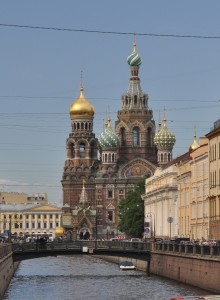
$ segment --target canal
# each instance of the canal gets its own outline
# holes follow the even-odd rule
[[[78,300],[91,299],[102,300],[113,299],[128,300],[133,299],[166,300],[173,296],[180,295],[197,295],[206,294],[205,292],[195,288],[179,284],[173,281],[151,275],[149,278],[144,272],[138,271],[121,271],[117,264],[110,263],[92,256],[84,255],[73,255],[71,256],[64,256],[40,258],[22,261],[14,276],[6,293],[3,299],[18,300],[36,300],[34,299],[53,300]]]

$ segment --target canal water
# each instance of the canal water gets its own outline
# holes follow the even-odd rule
[[[121,271],[117,264],[110,263],[92,256],[84,255],[76,255],[74,256],[64,256],[40,258],[22,261],[14,276],[6,293],[3,299],[18,300],[42,300],[82,300],[86,299],[104,300],[112,299],[129,300],[140,300],[144,299],[155,300],[166,300],[173,296],[182,295],[196,295],[207,294],[203,291],[187,286],[159,277],[151,275],[150,277],[143,272],[137,270],[133,271]]]

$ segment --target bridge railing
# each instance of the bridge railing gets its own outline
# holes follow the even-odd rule
[[[26,252],[47,251],[51,251],[74,250],[83,250],[84,247],[87,247],[89,249],[108,251],[115,251],[146,252],[151,251],[151,243],[145,242],[109,241],[95,240],[89,241],[78,240],[74,241],[64,241],[42,242],[13,243],[13,252]]]
[[[220,259],[220,246],[216,246],[212,245],[211,246],[191,244],[184,244],[166,243],[155,243],[153,248],[154,248],[155,251],[170,252],[189,255],[209,256],[219,256]]]

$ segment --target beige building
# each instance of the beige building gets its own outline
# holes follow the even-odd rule
[[[220,119],[214,123],[214,127],[211,130],[206,136],[209,140],[208,145],[209,143],[209,225],[210,239],[220,239]]]
[[[157,237],[167,238],[174,237],[178,235],[178,209],[177,202],[178,192],[176,179],[177,175],[177,168],[174,163],[164,169],[158,167],[153,176],[147,179],[145,185],[145,194],[141,197],[144,201],[145,213],[145,238],[152,237],[158,238]]]
[[[60,226],[61,219],[62,209],[54,205],[46,204],[14,204],[16,205],[8,204],[0,204],[0,232],[1,236],[8,236],[10,232],[12,236],[31,236],[35,237],[39,235],[47,235],[52,238],[56,237],[55,236],[55,229]]]
[[[0,204],[16,204],[35,203],[42,203],[40,204],[47,203],[48,201],[48,195],[44,193],[45,194],[38,194],[40,193],[34,194],[29,194],[13,192],[2,192],[1,190],[0,195]]]
[[[147,238],[149,230],[146,225],[149,225],[150,231],[150,236],[167,238],[182,237],[187,237],[191,239],[209,239],[209,218],[208,195],[209,191],[208,186],[208,138],[200,138],[199,146],[196,141],[196,137],[194,137],[194,141],[190,148],[190,151],[179,157],[163,168],[158,168],[152,177],[146,179],[146,189],[145,193],[142,197],[145,207],[145,235]]]

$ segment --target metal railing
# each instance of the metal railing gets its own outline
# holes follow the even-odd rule
[[[138,242],[116,241],[99,241],[101,240],[87,241],[78,240],[74,241],[60,241],[44,242],[40,242],[16,243],[12,244],[13,252],[16,253],[26,252],[57,251],[69,250],[76,251],[82,251],[84,246],[90,249],[94,249],[94,251],[105,251],[112,252],[116,251],[143,252],[147,252],[151,251],[151,243],[147,242]]]
[[[217,256],[220,260],[220,246],[210,245],[211,246],[192,244],[180,244],[170,243],[166,243],[160,242],[162,243],[155,243],[153,249],[154,251],[169,252],[187,255],[204,256]]]

